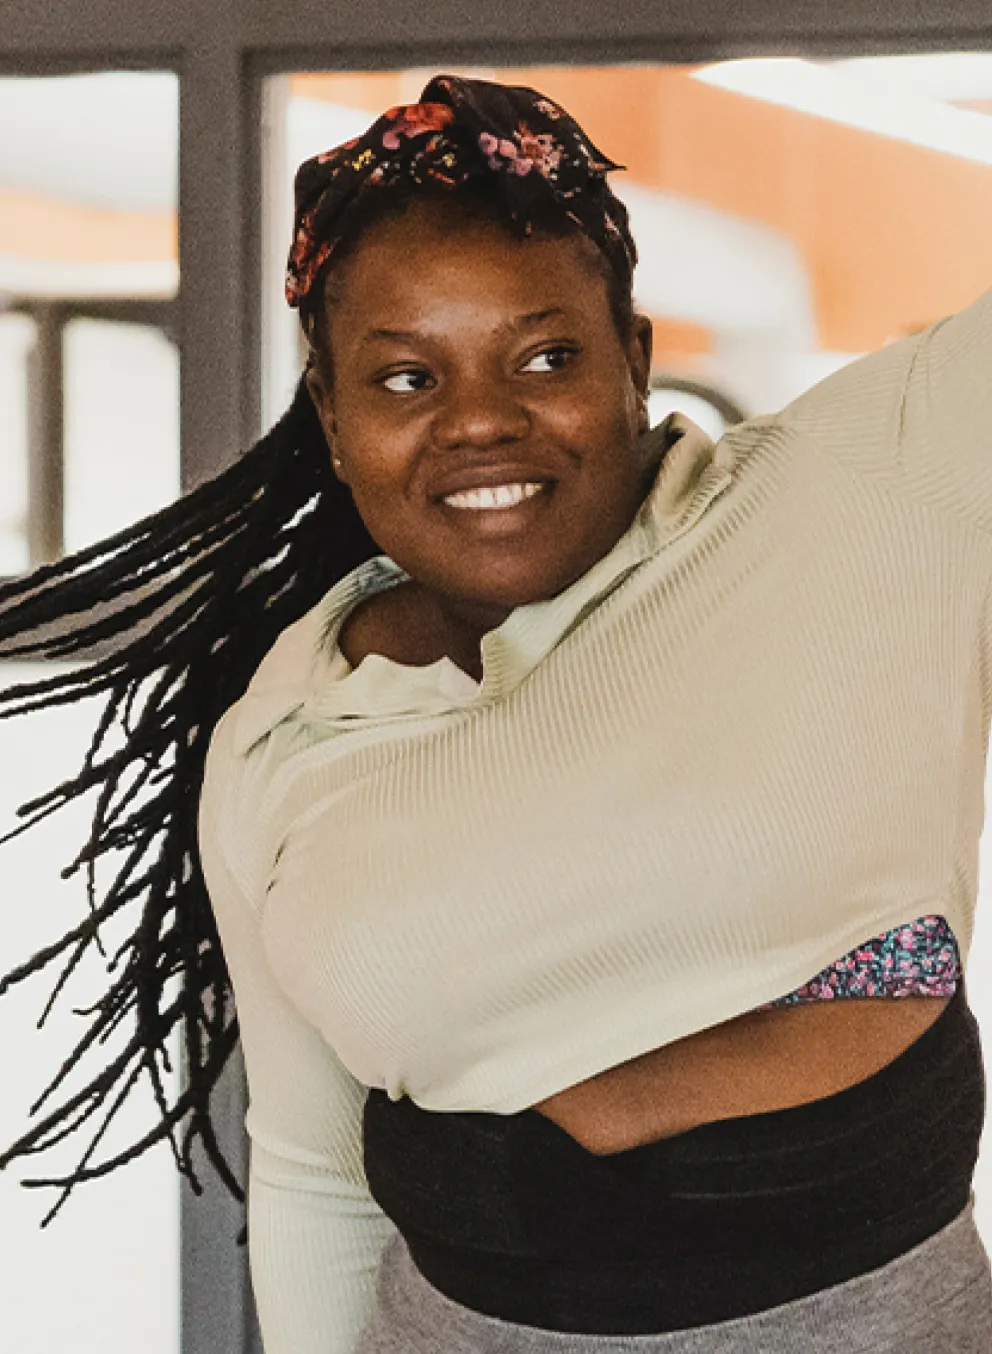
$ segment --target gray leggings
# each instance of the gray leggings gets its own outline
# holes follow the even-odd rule
[[[972,1201],[952,1223],[885,1266],[801,1299],[750,1316],[683,1331],[654,1335],[599,1335],[558,1333],[505,1321],[468,1310],[432,1287],[414,1267],[402,1235],[393,1238],[384,1252],[378,1280],[378,1305],[353,1354],[992,1354],[992,1268],[974,1222]]]

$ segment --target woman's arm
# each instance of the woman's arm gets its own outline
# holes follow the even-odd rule
[[[235,993],[249,1088],[247,1126],[251,1142],[248,1208],[248,1230],[251,1273],[266,1354],[348,1354],[372,1311],[379,1257],[395,1229],[369,1194],[362,1163],[362,1114],[367,1093],[276,984],[260,942],[256,915],[227,868],[213,815],[218,795],[233,792],[225,774],[231,765],[222,748],[228,730],[219,726],[208,760],[200,809],[199,851]]]
[[[886,475],[909,494],[982,529],[992,531],[992,294],[990,290],[962,312],[941,320],[911,338],[897,342],[848,365],[801,396],[780,415],[780,423],[804,431],[826,449],[875,478]]]

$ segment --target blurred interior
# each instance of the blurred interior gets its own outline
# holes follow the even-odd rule
[[[732,415],[769,412],[853,357],[918,329],[975,299],[988,284],[988,246],[992,209],[992,55],[962,54],[817,63],[793,60],[741,61],[706,67],[575,67],[473,68],[475,74],[533,86],[564,104],[604,152],[628,167],[610,180],[629,208],[641,257],[634,284],[640,305],[655,320],[655,416],[677,406],[717,433]],[[358,133],[386,106],[416,100],[432,69],[368,73],[287,75],[269,81],[268,149],[266,414],[273,418],[291,391],[300,357],[293,319],[281,301],[282,272],[289,233],[292,173],[302,159]]]
[[[115,72],[66,77],[0,79],[0,126],[18,128],[18,135],[0,137],[0,576],[19,572],[113,533],[171,500],[179,492],[178,355],[175,314],[177,292],[178,78],[170,72]]]
[[[629,205],[640,254],[635,293],[655,323],[654,419],[678,407],[716,436],[729,422],[776,408],[856,355],[907,335],[973,300],[991,283],[988,241],[992,232],[992,54],[965,53],[820,62],[777,59],[689,66],[473,68],[474,73],[538,87],[564,104],[604,151],[628,165],[613,184]],[[0,578],[105,537],[176,497],[180,485],[177,226],[179,78],[167,72],[0,79],[0,141]],[[36,1222],[51,1202],[2,1180],[0,1266],[5,1348],[35,1354],[58,1348],[172,1354],[179,1348],[178,1186],[167,1150],[76,1198],[56,1227],[41,1235]],[[282,295],[294,169],[301,160],[360,132],[385,106],[415,101],[431,70],[282,74],[266,79],[261,140],[263,197],[261,364],[263,422],[272,422],[291,397],[303,361],[299,328]],[[4,848],[5,890],[14,901],[0,933],[0,970],[51,939],[86,907],[80,880],[63,885],[56,868],[74,856],[86,825],[78,815]],[[17,804],[78,767],[96,711],[76,708],[0,727],[0,753],[19,772],[0,781],[0,832],[9,829]],[[44,983],[5,997],[0,1045],[6,1078],[0,1125],[8,1142],[51,1066],[80,1031],[68,1008],[39,1036],[33,1026],[48,989]],[[972,972],[989,972],[988,881],[983,877]],[[976,1177],[979,1225],[992,1239],[992,1167],[985,1152]],[[981,1021],[991,987],[978,976],[969,995]],[[23,1296],[50,1290],[50,1274],[60,1274],[60,1305]],[[8,663],[3,684],[41,673]]]

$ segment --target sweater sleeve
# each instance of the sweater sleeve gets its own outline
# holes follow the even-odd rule
[[[886,476],[912,496],[984,530],[992,530],[992,294],[990,290],[963,311],[941,320],[911,338],[896,342],[852,363],[809,390],[785,410],[778,421],[808,433],[818,443],[872,476]]]
[[[251,1144],[248,1189],[248,1238],[250,1270],[266,1354],[348,1354],[372,1313],[379,1256],[396,1229],[369,1193],[362,1162],[362,1115],[367,1092],[274,980],[262,946],[256,915],[226,864],[217,811],[223,796],[237,794],[237,762],[224,752],[227,729],[222,719],[209,751],[199,811],[200,859],[233,984],[248,1082],[249,1102],[246,1124]]]

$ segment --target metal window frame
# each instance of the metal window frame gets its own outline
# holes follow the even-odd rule
[[[432,6],[399,6],[388,0],[300,0],[279,8],[268,0],[64,0],[27,7],[21,0],[0,0],[0,76],[58,74],[100,69],[175,70],[180,77],[180,294],[182,485],[187,490],[228,465],[260,430],[261,200],[259,150],[262,86],[265,76],[290,70],[403,68],[413,65],[610,64],[628,61],[670,63],[762,54],[832,55],[992,48],[992,13],[986,0],[948,0],[936,7],[913,0],[695,0],[627,0],[622,7],[603,6],[599,0],[504,0],[500,6],[469,5],[463,0],[436,0]],[[221,1190],[211,1188],[203,1200],[184,1198],[182,1217],[182,1354],[259,1354],[261,1345],[251,1300],[245,1253],[232,1246],[240,1215]],[[220,1139],[239,1170],[245,1167],[243,1071],[235,1060],[220,1089],[217,1104]]]
[[[139,324],[156,328],[177,345],[177,301],[140,298],[34,298],[16,297],[4,305],[4,314],[23,314],[34,321],[37,338],[27,357],[28,401],[28,505],[27,528],[30,568],[58,559],[64,552],[64,489],[65,469],[64,406],[64,345],[66,328],[73,320],[86,319]]]

